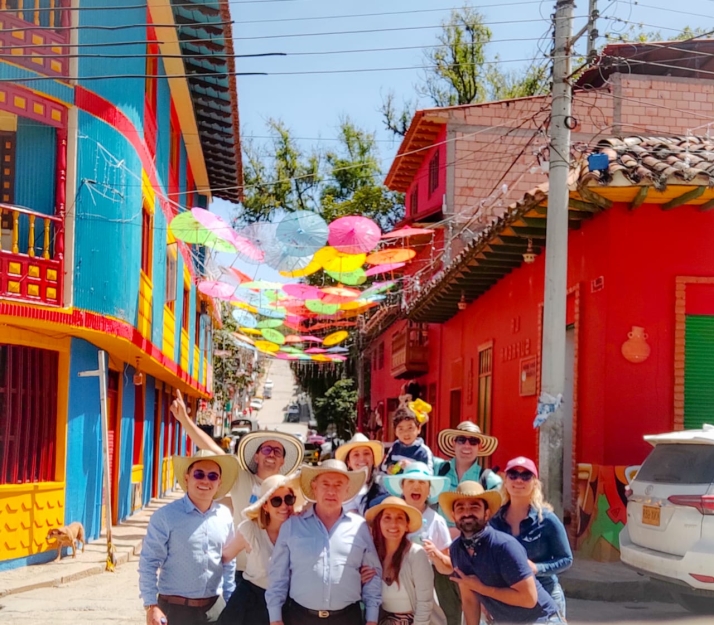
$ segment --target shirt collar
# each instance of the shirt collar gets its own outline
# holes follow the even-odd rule
[[[214,499],[209,509],[204,513],[192,502],[187,493],[182,497],[185,512],[189,513],[195,510],[201,514],[207,514],[213,511],[217,508],[217,504]]]
[[[315,515],[315,507],[316,503],[312,502],[305,512],[303,512],[301,516],[306,519],[312,517],[318,521],[323,522]],[[343,506],[342,510],[341,515],[337,522],[338,523],[344,519],[349,518],[346,513]]]

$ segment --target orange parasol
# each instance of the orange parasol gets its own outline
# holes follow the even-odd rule
[[[407,262],[416,256],[416,251],[409,248],[397,248],[393,249],[386,249],[371,254],[366,258],[366,262],[371,265],[378,265],[396,263]]]
[[[328,347],[339,344],[347,338],[348,338],[349,334],[347,331],[341,330],[328,335],[323,340],[323,345]]]

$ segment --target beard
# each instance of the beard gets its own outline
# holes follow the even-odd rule
[[[472,515],[460,517],[460,519],[454,523],[463,535],[469,536],[478,533],[486,527],[487,521],[478,519]]]

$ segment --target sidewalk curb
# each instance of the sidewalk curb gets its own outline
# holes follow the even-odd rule
[[[66,555],[61,561],[27,566],[0,572],[0,597],[22,593],[37,589],[62,585],[106,572],[106,539],[104,533],[101,538],[87,545],[85,552],[78,554],[76,559]],[[183,492],[172,492],[159,499],[152,499],[148,505],[112,529],[116,566],[126,564],[131,557],[140,553],[148,522],[155,510],[169,502],[183,496]],[[72,567],[71,572],[65,569]]]

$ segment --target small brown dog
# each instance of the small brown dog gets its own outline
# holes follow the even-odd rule
[[[46,540],[55,542],[58,552],[55,562],[60,560],[63,546],[72,547],[72,557],[76,558],[77,545],[78,541],[82,543],[82,552],[84,552],[85,540],[85,535],[83,525],[79,522],[74,522],[66,526],[52,529],[48,534]]]

